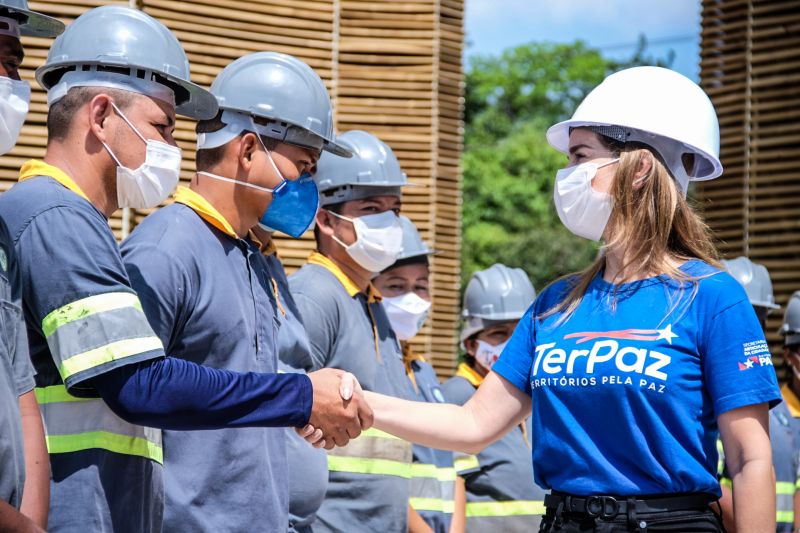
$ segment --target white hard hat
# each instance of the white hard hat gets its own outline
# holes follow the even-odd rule
[[[684,192],[690,181],[711,180],[721,175],[723,169],[719,157],[719,123],[714,107],[707,95],[698,85],[679,73],[660,67],[645,66],[631,68],[612,74],[588,94],[570,119],[554,125],[547,132],[547,139],[552,146],[563,153],[568,153],[570,130],[579,127],[610,127],[603,134],[622,142],[633,141],[644,143],[657,151]],[[682,159],[683,154],[694,154],[694,167],[686,171]]]

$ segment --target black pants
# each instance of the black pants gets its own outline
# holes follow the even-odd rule
[[[705,509],[672,511],[655,513],[638,513],[634,521],[629,520],[625,514],[619,514],[613,519],[594,518],[585,514],[567,513],[562,513],[559,522],[554,509],[548,509],[541,523],[539,533],[660,533],[664,532],[681,533],[725,533],[721,518],[709,508]]]

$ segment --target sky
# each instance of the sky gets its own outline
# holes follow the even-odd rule
[[[580,38],[610,58],[627,58],[633,54],[639,35],[643,33],[649,41],[648,54],[658,58],[665,58],[671,48],[676,53],[671,68],[695,80],[699,81],[700,0],[465,0],[466,58],[478,54],[498,54],[507,48],[533,41],[572,42]]]

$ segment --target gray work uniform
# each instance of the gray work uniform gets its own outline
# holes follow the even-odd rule
[[[318,510],[324,499],[328,483],[327,454],[325,450],[315,448],[298,435],[293,428],[286,428],[287,439],[286,444],[287,449],[289,500],[289,523],[288,532],[293,533],[310,533]],[[310,354],[310,347],[308,337],[295,302],[289,290],[289,285],[283,266],[275,253],[270,253],[265,257],[276,288],[276,295],[281,307],[278,317],[281,324],[278,337],[279,357],[278,367],[281,372],[305,372],[283,362],[283,359],[307,358]]]
[[[543,502],[546,492],[535,484],[533,474],[530,441],[531,422],[529,417],[525,422],[528,436],[524,435],[520,427],[515,427],[506,435],[477,454],[477,462],[457,462],[456,468],[458,475],[465,480],[467,502],[466,506],[467,524],[466,529],[468,533],[526,532],[537,531],[544,511]],[[455,376],[445,382],[442,386],[446,398],[449,402],[464,405],[477,390],[466,378]]]
[[[456,475],[454,464],[454,454],[450,451],[436,449],[414,444],[412,474],[410,488],[410,504],[435,533],[445,533],[449,531],[454,509],[454,494]],[[433,403],[445,403],[445,398],[440,383],[432,366],[423,359],[415,359],[409,363],[414,379],[412,389],[415,400]]]
[[[277,373],[277,305],[272,294],[272,280],[264,257],[255,243],[220,230],[201,215],[197,208],[181,203],[181,194],[189,198],[184,201],[202,202],[195,193],[180,188],[177,201],[147,217],[121,246],[125,264],[150,322],[171,356],[215,368],[243,372]],[[288,526],[288,502],[285,428],[251,427],[195,431],[163,431],[165,500],[164,531],[285,531]]]
[[[406,399],[410,396],[400,347],[379,299],[359,292],[341,271],[318,254],[312,254],[310,262],[289,278],[291,290],[305,324],[311,344],[310,356],[289,363],[308,371],[329,367],[344,369],[354,374],[364,389]],[[406,532],[411,458],[411,444],[370,428],[346,447],[333,449],[328,455],[329,483],[325,499],[317,515],[314,531]]]
[[[29,355],[26,328],[22,316],[19,273],[12,242],[5,224],[0,218],[0,466],[0,498],[19,510],[21,504],[25,475],[24,451],[18,397],[33,390],[35,385],[33,368]]]

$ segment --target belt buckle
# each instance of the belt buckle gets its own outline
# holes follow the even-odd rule
[[[586,514],[594,518],[612,519],[616,517],[619,512],[619,503],[613,496],[589,496],[586,501]]]

